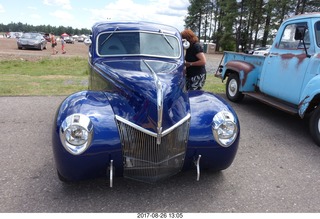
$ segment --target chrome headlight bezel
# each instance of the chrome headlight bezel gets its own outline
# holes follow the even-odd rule
[[[212,130],[215,140],[223,147],[228,147],[233,144],[237,137],[239,132],[238,127],[237,121],[235,117],[230,111],[224,110],[219,112],[213,117],[212,126]]]
[[[86,115],[80,114],[72,114],[65,119],[62,124],[59,131],[60,139],[65,149],[70,153],[74,155],[79,155],[86,151],[89,147],[91,143],[92,139],[93,131],[93,125],[90,119]]]

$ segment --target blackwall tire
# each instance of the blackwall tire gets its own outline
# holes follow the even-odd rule
[[[320,106],[318,106],[314,111],[311,116],[309,122],[309,127],[310,133],[312,137],[316,144],[320,147]]]
[[[68,184],[72,182],[71,181],[67,179],[60,174],[58,170],[57,169],[57,174],[60,181]]]
[[[240,80],[238,75],[236,74],[231,74],[228,78],[226,85],[226,95],[229,100],[233,102],[239,102],[243,100],[244,96],[239,90],[240,86]]]

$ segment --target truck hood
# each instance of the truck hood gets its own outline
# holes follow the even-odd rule
[[[156,132],[160,121],[162,130],[166,130],[188,115],[190,108],[188,94],[185,89],[185,79],[183,73],[183,63],[173,62],[172,63],[155,60],[140,59],[130,60],[119,60],[98,62],[94,65],[99,69],[99,74],[103,77],[106,82],[105,93],[109,100],[115,114],[127,120],[152,132]]]

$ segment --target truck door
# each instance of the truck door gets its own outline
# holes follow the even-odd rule
[[[304,41],[309,54],[310,40],[310,34],[307,22],[291,23],[285,26],[280,37],[278,35],[275,40],[269,54],[266,58],[262,73],[260,80],[260,88],[261,92],[296,105],[299,103],[299,99],[304,79],[310,60],[307,56],[302,41],[298,40],[295,40],[296,31],[298,26],[306,26]]]

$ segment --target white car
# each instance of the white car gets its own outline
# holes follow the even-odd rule
[[[254,55],[261,56],[267,56],[270,50],[270,47],[261,47],[259,48],[255,50],[254,50],[252,54]]]

